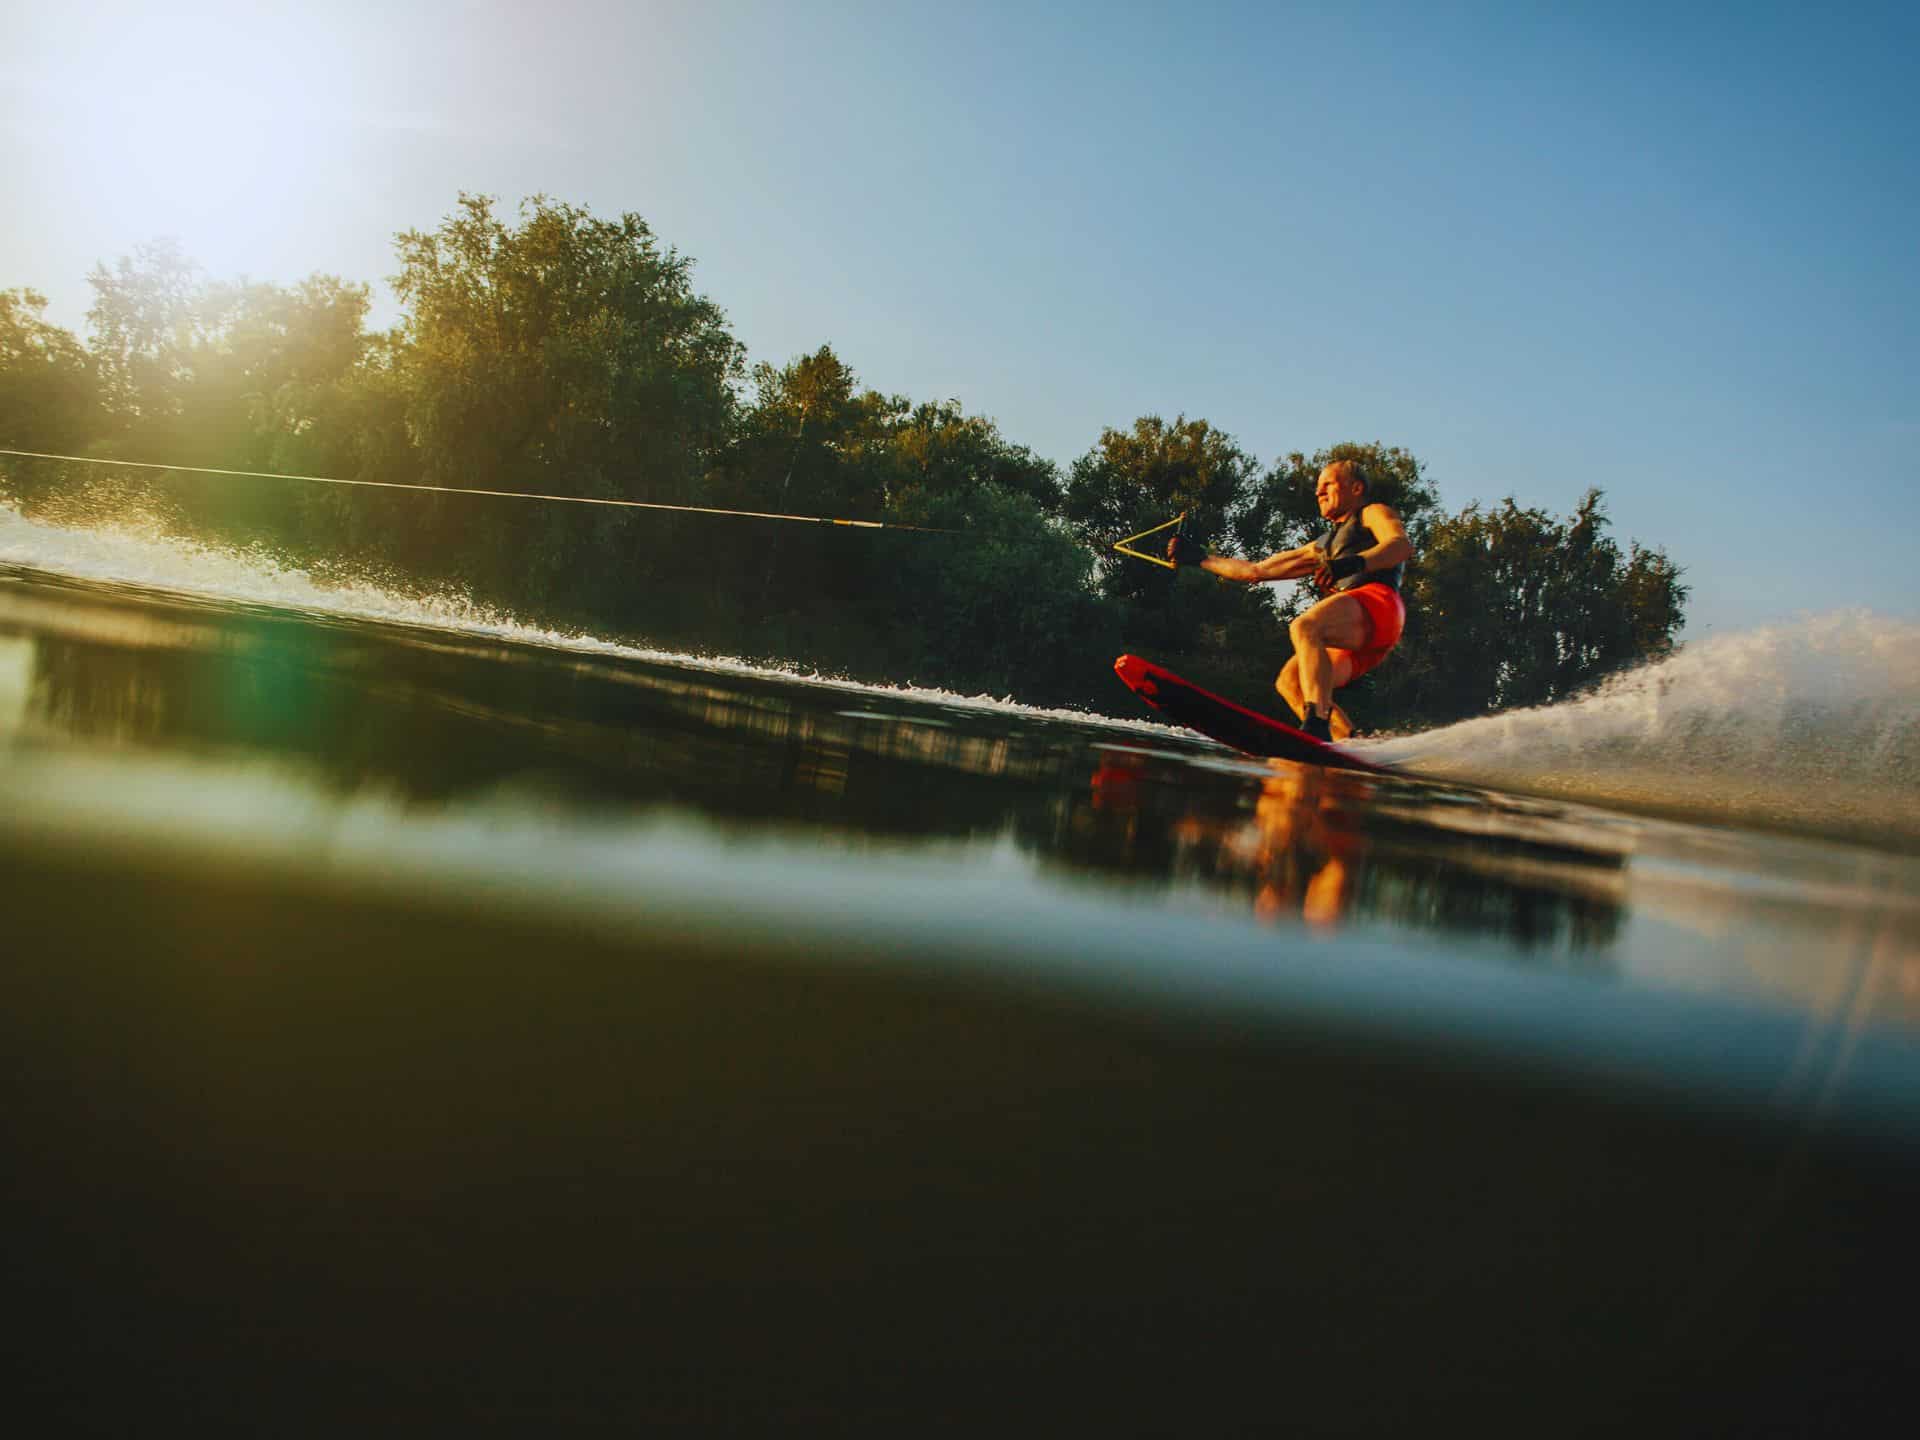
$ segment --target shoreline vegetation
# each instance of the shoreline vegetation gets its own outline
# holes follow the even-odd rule
[[[397,235],[399,325],[368,331],[369,287],[318,274],[293,286],[209,281],[175,243],[160,240],[93,272],[87,341],[44,321],[45,299],[28,288],[0,291],[0,447],[100,459],[822,516],[960,531],[946,535],[267,480],[0,457],[0,494],[34,517],[142,515],[178,537],[259,548],[316,573],[422,590],[453,588],[532,623],[840,673],[1131,715],[1136,707],[1110,673],[1114,654],[1133,650],[1271,713],[1285,713],[1271,682],[1291,651],[1286,624],[1311,597],[1290,587],[1241,587],[1116,556],[1111,542],[1187,511],[1189,534],[1216,549],[1256,558],[1318,533],[1312,481],[1327,460],[1356,457],[1407,522],[1418,556],[1407,572],[1408,632],[1393,659],[1342,696],[1362,729],[1408,728],[1565,699],[1621,668],[1670,652],[1689,590],[1663,550],[1611,538],[1602,491],[1590,491],[1566,518],[1506,501],[1446,512],[1420,460],[1392,444],[1340,443],[1262,463],[1206,419],[1147,415],[1105,431],[1064,470],[952,401],[921,401],[868,388],[828,344],[779,366],[749,363],[720,306],[692,288],[692,263],[631,212],[612,221],[540,196],[505,220],[488,197],[465,194],[436,229]]]

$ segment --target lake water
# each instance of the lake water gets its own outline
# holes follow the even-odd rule
[[[460,603],[321,585],[269,562],[130,533],[60,530],[0,509],[0,898],[5,904],[9,1142],[29,1181],[13,1193],[35,1396],[79,1424],[181,1415],[240,1428],[621,1428],[646,1423],[917,1430],[1034,1413],[1112,1428],[1400,1430],[1454,1410],[1564,1429],[1782,1417],[1871,1427],[1894,1413],[1881,1374],[1905,1349],[1871,1306],[1910,1298],[1920,1136],[1920,874],[1912,634],[1844,615],[1706,645],[1577,705],[1373,743],[1404,779],[1253,762],[1147,719],[1038,711],[1007,699],[863,685],[528,628]]]

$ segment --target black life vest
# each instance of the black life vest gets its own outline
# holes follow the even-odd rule
[[[1331,527],[1321,544],[1329,562],[1348,554],[1359,553],[1374,547],[1380,541],[1360,520],[1368,502],[1363,501],[1349,516]],[[1381,583],[1399,592],[1405,568],[1405,561],[1389,569],[1359,572],[1334,583],[1328,593],[1350,590],[1364,584]]]

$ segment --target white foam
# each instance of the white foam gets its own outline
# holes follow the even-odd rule
[[[1378,743],[1369,755],[1430,773],[1692,813],[1716,811],[1786,825],[1920,835],[1920,625],[1855,609],[1817,615],[1688,644],[1672,656],[1616,676],[1585,697],[1553,706],[1511,711]]]

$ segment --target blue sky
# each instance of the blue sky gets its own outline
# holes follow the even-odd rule
[[[479,4],[153,7],[83,3],[24,7],[0,59],[0,285],[44,290],[58,322],[83,328],[88,268],[169,233],[214,274],[289,282],[317,269],[377,283],[393,270],[392,233],[434,225],[464,188],[514,201],[539,190],[610,216],[632,209],[687,255],[755,359],[781,362],[827,341],[877,389],[959,401],[1063,465],[1139,413],[1203,415],[1264,459],[1351,438],[1400,443],[1425,459],[1449,506],[1507,496],[1565,512],[1589,485],[1606,489],[1618,534],[1666,547],[1694,587],[1688,634],[1701,635],[1849,604],[1920,618],[1920,584],[1906,534],[1920,510],[1920,163],[1916,7],[1351,5]]]

